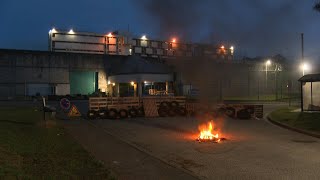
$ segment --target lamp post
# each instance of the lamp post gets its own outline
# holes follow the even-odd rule
[[[266,64],[266,90],[268,87],[268,73],[267,75],[268,71],[268,67],[271,63],[270,59],[269,61],[268,59],[265,64]]]

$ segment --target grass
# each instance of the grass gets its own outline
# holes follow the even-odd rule
[[[308,112],[292,112],[293,110],[298,108],[283,108],[275,111],[270,114],[269,116],[272,120],[277,121],[281,123],[289,125],[289,126],[317,133],[320,133],[320,113],[312,112],[314,113]]]
[[[64,129],[53,122],[50,127],[48,127],[41,125],[42,113],[33,108],[6,108],[0,107],[0,177],[17,177],[20,179],[33,179],[36,177],[49,177],[59,177],[63,179],[68,179],[71,177],[95,177],[98,179],[110,179],[110,172],[104,168],[103,164],[97,161],[68,135]]]

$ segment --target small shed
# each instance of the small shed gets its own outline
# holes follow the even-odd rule
[[[320,74],[309,74],[300,78],[299,80],[301,84],[301,111],[320,111]]]

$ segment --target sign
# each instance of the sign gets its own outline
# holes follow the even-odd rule
[[[77,117],[81,116],[81,114],[75,105],[72,105],[72,106],[68,114],[69,117]]]
[[[71,104],[70,100],[69,100],[66,98],[62,98],[60,101],[60,106],[63,110],[67,110],[70,109]]]

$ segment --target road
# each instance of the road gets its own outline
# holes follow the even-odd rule
[[[195,140],[199,134],[198,126],[207,121],[204,119],[177,117],[172,118],[141,118],[121,120],[95,120],[89,121],[83,120],[85,128],[91,126],[90,134],[99,134],[99,136],[92,139],[105,139],[105,142],[110,142],[110,136],[122,142],[121,153],[126,154],[126,150],[135,149],[139,151],[149,158],[153,159],[149,165],[160,163],[162,168],[156,171],[157,165],[150,169],[142,168],[138,168],[141,176],[141,170],[149,177],[158,177],[168,167],[175,167],[178,169],[171,169],[172,173],[168,176],[159,179],[180,179],[183,175],[187,179],[192,179],[195,177],[201,179],[316,179],[320,179],[320,143],[319,139],[308,136],[281,128],[272,124],[265,120],[238,120],[227,118],[223,118],[217,121],[218,126],[221,130],[222,136],[228,140],[218,144],[208,143],[200,143]],[[99,156],[88,143],[89,139],[80,136],[85,136],[83,132],[79,137],[78,141],[90,151],[99,159],[103,160],[110,165],[110,158],[103,158],[111,155],[101,151]],[[264,110],[265,115],[275,109],[286,105],[282,104],[270,104],[265,106]],[[111,149],[116,152],[120,150],[115,146],[111,145]],[[118,173],[123,172],[120,167]],[[131,175],[132,179],[139,179]],[[131,159],[129,155],[125,158]],[[80,108],[84,113],[84,108]],[[115,164],[110,166],[114,168]],[[87,139],[85,143],[83,139]]]
[[[199,120],[192,118],[154,118],[152,119],[135,119],[111,121],[112,120],[95,120],[91,122],[96,128],[101,129],[129,143],[142,149],[153,156],[181,169],[186,170],[201,179],[320,179],[320,144],[318,139],[277,127],[263,120],[244,120],[224,119],[221,125],[222,129],[222,135],[229,140],[219,144],[205,143],[199,143],[195,141],[198,134],[197,128],[200,123]]]

